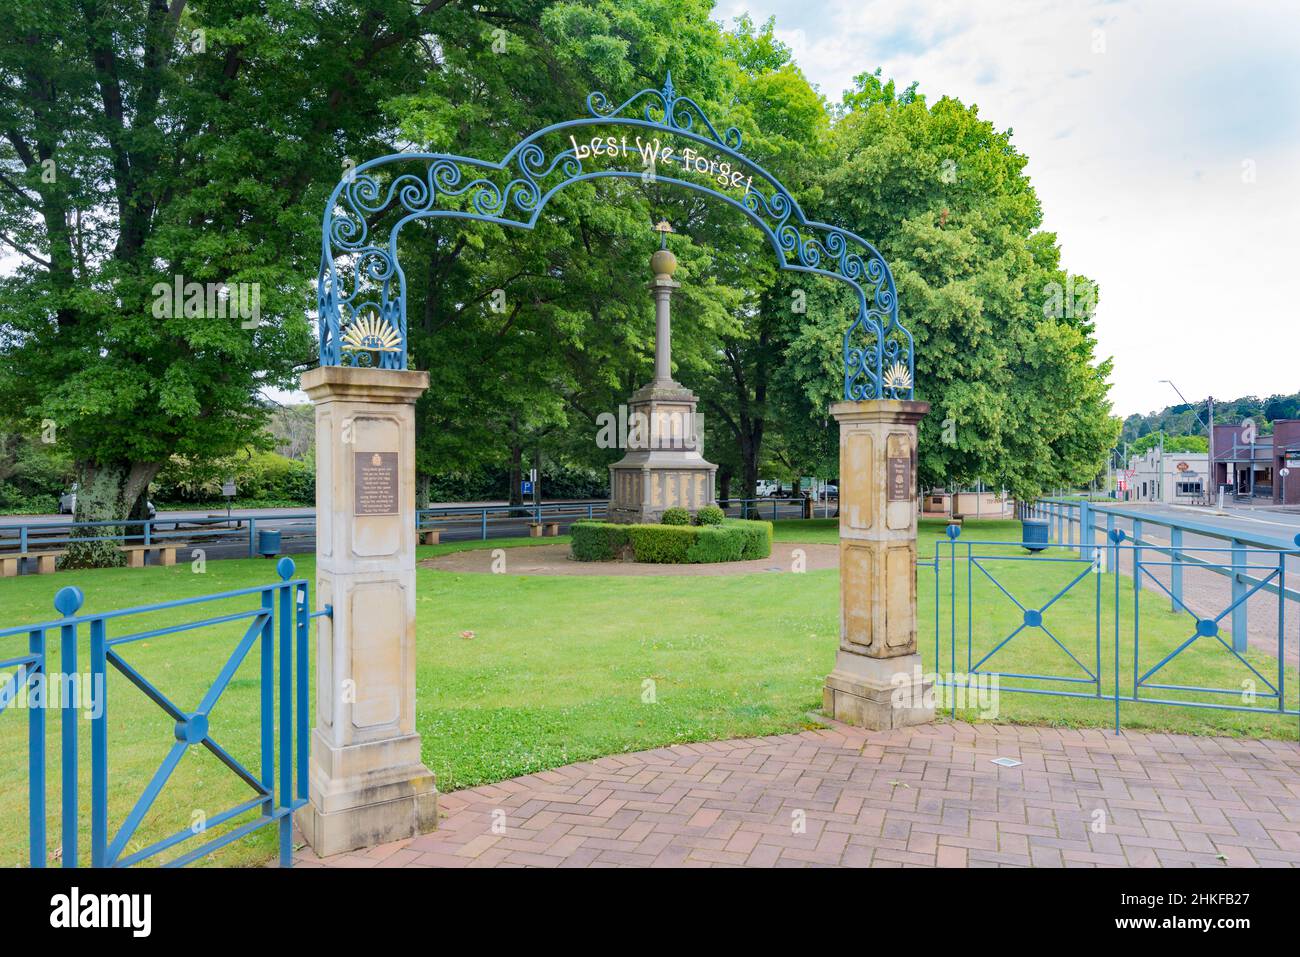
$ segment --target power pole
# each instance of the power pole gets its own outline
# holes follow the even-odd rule
[[[1159,502],[1165,503],[1165,463],[1164,434],[1162,429],[1160,436],[1159,445]]]
[[[1212,505],[1218,498],[1219,484],[1217,480],[1217,472],[1214,445],[1214,403],[1213,396],[1207,398],[1208,408],[1207,412],[1208,418],[1207,432],[1208,436],[1208,463],[1211,481],[1215,488],[1210,492]]]

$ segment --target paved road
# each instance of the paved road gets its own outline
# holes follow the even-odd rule
[[[1300,512],[1271,508],[1229,505],[1221,510],[1213,508],[1145,503],[1115,503],[1114,508],[1141,517],[1199,523],[1212,526],[1226,537],[1238,537],[1245,541],[1253,541],[1261,545],[1294,546],[1296,534],[1300,534]]]
[[[314,515],[314,506],[300,506],[289,508],[232,508],[229,514],[235,518],[274,518],[292,515]],[[157,520],[163,522],[174,520],[184,521],[197,519],[222,518],[227,516],[227,511],[220,508],[167,510],[158,512]],[[20,524],[39,525],[65,524],[72,520],[70,515],[47,514],[43,515],[24,515],[0,516],[0,525]],[[505,507],[508,503],[502,501],[432,503],[431,508],[467,507]],[[564,503],[570,500],[545,500],[547,505]]]

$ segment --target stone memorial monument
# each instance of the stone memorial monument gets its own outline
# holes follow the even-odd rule
[[[672,278],[677,266],[676,257],[666,247],[666,237],[672,228],[664,221],[654,228],[662,234],[661,246],[650,259],[653,278],[649,284],[656,308],[656,328],[654,380],[633,393],[628,403],[627,452],[622,459],[610,467],[611,486],[610,521],[625,523],[657,523],[668,507],[681,507],[692,511],[715,502],[714,488],[717,466],[704,460],[702,453],[703,435],[696,412],[697,398],[689,389],[673,380],[671,373],[671,297],[679,285]]]

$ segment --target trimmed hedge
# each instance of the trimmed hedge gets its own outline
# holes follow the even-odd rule
[[[744,539],[737,529],[713,525],[699,526],[687,553],[687,561],[694,563],[709,563],[735,561],[741,560],[744,550]]]
[[[630,526],[618,524],[586,520],[573,523],[570,529],[572,558],[581,561],[609,561],[621,559],[629,545],[627,530]]]
[[[770,521],[740,520],[726,521],[723,527],[733,527],[738,529],[743,541],[741,560],[755,560],[769,557],[771,553],[773,533],[773,525]]]
[[[661,523],[665,525],[676,526],[685,526],[691,524],[691,515],[687,509],[679,507],[669,507],[663,512],[661,518]]]
[[[688,563],[688,552],[697,534],[697,529],[688,525],[669,525],[634,524],[627,526],[629,539],[635,559],[640,562],[659,563]]]
[[[630,557],[639,562],[656,563],[710,563],[767,558],[771,553],[772,525],[766,521],[729,519],[718,525],[691,526],[644,524],[619,524],[595,521],[578,521],[571,526],[571,552],[574,559],[581,561],[613,561]]]

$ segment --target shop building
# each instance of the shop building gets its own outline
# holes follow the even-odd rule
[[[1244,426],[1220,424],[1214,426],[1214,458],[1215,488],[1221,487],[1234,496],[1278,504],[1300,505],[1300,419],[1279,419],[1273,421],[1273,435],[1254,434],[1252,443],[1251,430]]]
[[[1129,464],[1129,474],[1126,478],[1126,489],[1120,493],[1125,500],[1136,501],[1192,504],[1205,500],[1209,483],[1209,457],[1207,453],[1181,453],[1163,452],[1158,448],[1153,448],[1143,455],[1132,457]]]

